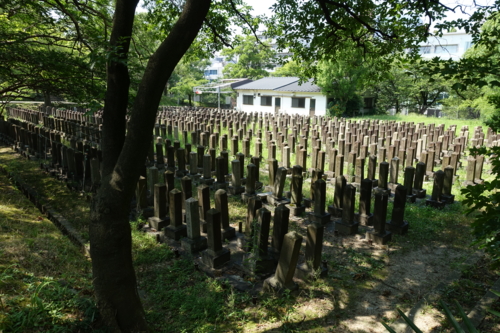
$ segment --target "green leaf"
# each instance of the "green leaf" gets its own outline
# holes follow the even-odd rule
[[[494,310],[490,308],[486,308],[487,311],[498,317],[500,317],[500,312]]]
[[[467,315],[464,313],[463,309],[459,303],[455,299],[455,304],[459,312],[459,314],[467,328],[469,332],[470,333],[476,333],[478,332],[474,326],[471,322]]]
[[[440,299],[440,304],[443,308],[446,317],[450,323],[454,328],[457,333],[465,333],[460,326],[454,317],[447,305],[441,300]]]
[[[392,333],[396,333],[397,332],[385,323],[383,322],[380,323],[385,327],[388,332]]]
[[[417,333],[423,333],[413,322],[412,320],[405,315],[403,311],[398,308],[397,310],[398,312],[407,324]]]

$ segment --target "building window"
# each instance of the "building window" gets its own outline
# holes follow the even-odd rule
[[[253,105],[253,95],[243,95],[243,104],[246,105]]]
[[[217,75],[218,74],[217,69],[212,69],[208,70],[205,70],[204,73],[205,76],[213,75]]]
[[[272,106],[272,97],[270,96],[261,96],[261,106]]]
[[[441,54],[444,53],[457,53],[458,51],[458,45],[439,45],[435,47],[435,53]]]
[[[419,54],[430,54],[431,52],[431,46],[423,46],[419,47]]]
[[[292,98],[292,107],[297,108],[305,108],[305,98]]]

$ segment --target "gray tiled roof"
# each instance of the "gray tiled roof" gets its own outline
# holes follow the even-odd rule
[[[295,77],[267,77],[249,83],[238,87],[235,89],[242,90],[278,90],[278,88],[288,85],[299,80],[299,78]]]
[[[285,86],[280,88],[279,90],[281,91],[292,92],[321,92],[321,88],[314,84],[312,79],[302,83],[302,85],[299,85],[298,81]]]
[[[321,90],[318,86],[314,85],[312,79],[302,83],[302,85],[298,85],[299,79],[298,77],[268,77],[266,78],[260,79],[240,86],[234,89],[241,90],[270,90],[292,92],[320,92]]]

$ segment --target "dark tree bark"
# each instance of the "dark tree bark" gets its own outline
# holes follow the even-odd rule
[[[129,216],[130,203],[141,168],[144,166],[158,107],[164,87],[174,68],[197,36],[210,7],[211,0],[187,0],[180,17],[167,37],[149,60],[132,109],[128,126],[126,120],[128,93],[130,81],[126,64],[135,12],[138,0],[117,0],[112,32],[110,40],[111,59],[107,67],[107,88],[103,118],[102,147],[103,154],[102,175],[102,184],[92,204],[90,230],[91,253],[95,293],[100,311],[107,325],[117,332],[135,332],[148,330],[144,312],[138,293],[136,278],[133,266],[131,249],[132,243]]]
[[[44,100],[44,104],[47,106],[52,106],[50,92],[46,91],[43,92]]]

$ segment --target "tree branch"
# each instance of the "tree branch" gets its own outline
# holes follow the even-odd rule
[[[316,0],[319,1],[324,13],[328,12],[326,5],[326,3],[343,9],[353,18],[357,21],[367,29],[372,32],[378,33],[386,39],[394,39],[399,37],[394,34],[388,34],[381,30],[374,27],[354,13],[349,5],[342,3],[330,0]],[[330,16],[330,21],[332,21],[331,18]],[[335,25],[338,26],[338,24]],[[342,29],[345,30],[345,28]]]
[[[245,22],[252,32],[256,39],[258,43],[259,43],[263,46],[268,47],[270,46],[264,44],[257,35],[257,33],[251,25],[243,15],[236,7],[236,6],[233,1],[234,0],[229,0],[230,3],[232,8],[237,15]]]
[[[217,32],[215,27],[205,18],[204,22],[211,30],[214,35],[214,43],[216,43],[217,38],[227,47],[234,49],[234,47],[230,44]]]
[[[81,33],[79,24],[77,20],[75,18],[69,11],[65,9],[64,5],[58,0],[54,1],[59,5],[59,9],[69,17],[71,21],[72,21],[77,33],[78,38],[77,39],[83,43],[90,51],[93,51],[93,48],[87,43],[85,41]]]

